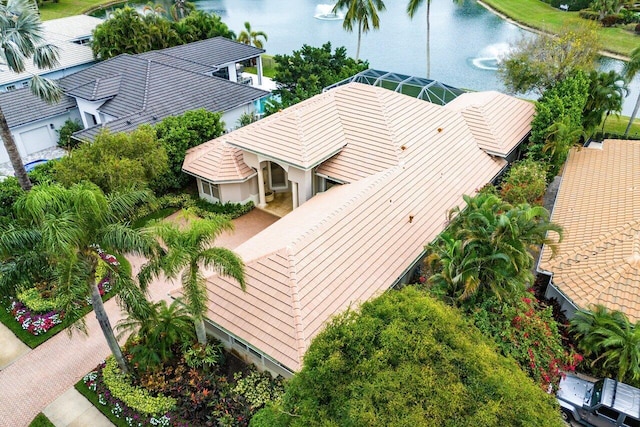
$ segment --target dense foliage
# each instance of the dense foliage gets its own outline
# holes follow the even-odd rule
[[[535,161],[531,159],[525,159],[512,165],[500,185],[500,196],[506,203],[515,204],[527,203],[531,205],[542,205],[542,199],[546,191],[546,168],[544,164]]]
[[[588,364],[587,368],[597,375],[616,378],[620,381],[626,382],[636,385],[640,385],[640,326],[636,323],[632,323],[624,313],[614,310],[610,310],[601,305],[594,305],[591,310],[583,309],[579,310],[571,321],[572,332],[577,340],[579,348],[585,352],[585,360]]]
[[[547,181],[551,180],[556,176],[566,160],[569,151],[580,139],[584,134],[582,125],[583,113],[587,102],[590,82],[588,78],[583,72],[575,72],[547,90],[536,104],[536,113],[531,125],[532,129],[528,144],[525,148],[529,157],[548,166],[547,173]]]
[[[20,185],[15,177],[8,177],[1,181],[0,182],[0,222],[8,223],[9,219],[7,218],[13,214],[13,206],[15,202],[24,192],[21,188]]]
[[[189,181],[190,177],[182,172],[182,166],[187,150],[219,136],[223,134],[225,126],[220,113],[215,113],[202,109],[188,111],[179,116],[170,116],[165,118],[154,127],[158,139],[168,156],[168,172],[157,177],[151,184],[151,188],[157,193],[161,194],[171,190],[183,189]]]
[[[597,35],[597,24],[589,23],[576,29],[567,29],[556,36],[544,34],[540,34],[535,37],[526,37],[517,42],[501,62],[499,72],[508,90],[517,93],[526,93],[530,91],[535,91],[541,94],[547,89],[552,87],[577,71],[582,70],[588,72],[594,69],[594,64],[598,55],[599,45]]]
[[[562,345],[562,340],[557,324],[554,320],[551,307],[544,308],[530,292],[522,292],[520,296],[511,303],[501,301],[494,297],[487,298],[475,307],[469,307],[476,325],[485,335],[493,337],[498,347],[503,355],[513,357],[524,371],[545,391],[557,387],[564,372],[574,370],[577,363],[581,361],[582,357],[576,354],[570,354]]]
[[[273,92],[280,97],[280,102],[273,101],[268,110],[270,114],[320,93],[323,88],[340,81],[369,68],[368,62],[360,62],[348,57],[344,47],[339,47],[332,52],[331,43],[327,42],[321,47],[312,47],[306,44],[299,50],[295,51],[290,55],[275,55],[274,59],[276,64],[276,74],[274,79],[277,83],[277,89]]]
[[[58,131],[57,129],[58,137],[58,146],[68,150],[75,148],[81,143],[72,137],[72,135],[74,132],[84,129],[81,123],[75,120],[68,119]]]
[[[221,20],[220,16],[200,11],[194,11],[178,21],[174,21],[155,13],[142,14],[131,7],[116,9],[111,17],[103,23],[97,26],[93,32],[92,50],[95,58],[99,60],[105,60],[124,53],[135,54],[175,46],[218,36],[234,39],[235,35]]]
[[[449,213],[454,218],[448,228],[438,236],[434,242],[427,247],[426,265],[431,275],[429,282],[434,292],[453,304],[471,306],[489,296],[511,299],[533,284],[533,276],[531,272],[534,264],[532,253],[538,249],[540,244],[548,244],[553,250],[558,236],[561,236],[561,228],[549,221],[549,212],[542,207],[524,204],[512,206],[493,194],[481,193],[474,197],[463,196],[467,206],[463,210],[456,208]]]
[[[510,360],[496,354],[491,343],[461,317],[457,311],[408,286],[400,291],[393,291],[362,305],[360,312],[349,311],[337,317],[313,341],[305,356],[303,368],[288,384],[282,402],[267,408],[252,421],[252,426],[412,426],[563,426],[554,398],[540,389]]]
[[[89,181],[95,184],[107,193],[134,186],[146,187],[151,182],[166,174],[168,161],[166,150],[156,137],[154,129],[148,125],[144,125],[132,132],[111,133],[107,130],[101,131],[92,143],[84,143],[67,156],[55,163],[54,170],[54,179],[67,187],[84,180]]]

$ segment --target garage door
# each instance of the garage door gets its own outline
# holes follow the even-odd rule
[[[47,125],[41,127],[20,133],[20,138],[22,141],[22,145],[25,149],[27,155],[56,146],[57,142],[55,138],[55,133],[49,130]]]

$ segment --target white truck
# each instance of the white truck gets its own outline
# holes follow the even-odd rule
[[[586,426],[605,427],[617,426],[622,427],[640,427],[640,389],[631,386],[612,379],[603,379],[593,382],[578,377],[574,375],[568,375],[561,380],[556,397],[561,407],[564,419],[569,422],[574,421]]]

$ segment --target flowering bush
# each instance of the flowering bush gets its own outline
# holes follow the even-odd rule
[[[541,307],[536,298],[531,293],[527,292],[514,302],[510,303],[492,298],[486,299],[474,313],[475,324],[486,334],[492,335],[502,353],[515,359],[524,371],[528,373],[531,378],[545,390],[555,390],[564,371],[574,371],[576,366],[582,359],[581,355],[567,352],[563,347],[557,324],[553,319],[551,307]]]
[[[63,314],[53,311],[43,314],[32,313],[23,303],[10,297],[11,302],[8,310],[11,314],[20,324],[23,329],[37,336],[47,332],[56,325],[62,323],[63,318]]]

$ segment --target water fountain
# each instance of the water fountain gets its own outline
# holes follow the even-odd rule
[[[480,51],[479,55],[471,60],[472,65],[478,69],[494,71],[498,70],[499,63],[504,56],[509,52],[509,43],[502,43],[495,43],[487,46]]]
[[[317,4],[315,11],[314,18],[322,20],[341,20],[344,18],[343,14],[339,12],[334,14],[333,9],[336,4]]]

